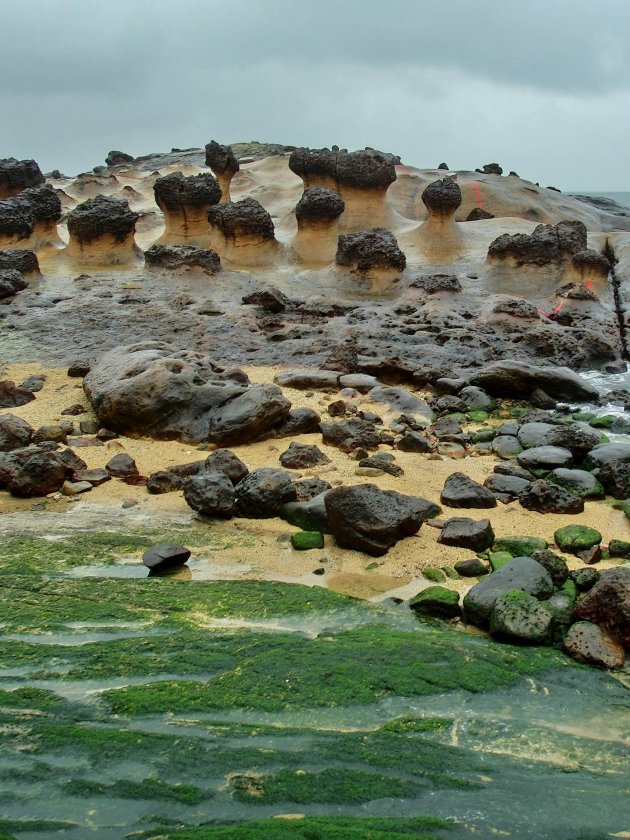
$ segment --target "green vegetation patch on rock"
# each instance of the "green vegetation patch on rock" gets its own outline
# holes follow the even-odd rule
[[[490,624],[490,631],[492,635],[511,640],[529,644],[544,644],[550,639],[553,614],[534,597],[520,590],[514,590],[498,597],[493,607]]]
[[[531,556],[536,551],[548,548],[548,542],[542,538],[530,536],[513,536],[509,537],[503,537],[496,540],[493,545],[493,551],[497,552],[502,551],[509,552],[513,557],[522,556]]]
[[[600,544],[602,540],[602,536],[600,532],[593,528],[587,526],[574,524],[563,527],[555,531],[554,536],[554,540],[556,544],[562,551],[576,555],[580,552],[588,549]]]
[[[460,614],[459,601],[459,596],[456,591],[440,586],[432,586],[424,590],[410,600],[409,605],[415,612],[428,616],[447,619],[456,617]]]
[[[320,549],[324,548],[324,538],[322,533],[317,531],[299,531],[291,535],[291,544],[294,549],[302,551],[316,549]]]

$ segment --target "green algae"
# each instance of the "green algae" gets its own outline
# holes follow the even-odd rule
[[[135,800],[154,800],[169,801],[191,805],[196,805],[212,797],[211,793],[203,790],[194,785],[182,783],[170,784],[154,776],[146,778],[139,782],[126,779],[117,780],[112,784],[107,784],[81,779],[74,779],[62,785],[62,790],[66,795],[84,797],[103,796]]]

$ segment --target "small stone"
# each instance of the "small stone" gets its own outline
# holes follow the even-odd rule
[[[602,558],[602,552],[601,547],[598,545],[581,551],[577,553],[578,558],[587,565],[593,565],[599,562]]]
[[[96,435],[100,427],[98,421],[90,420],[86,420],[84,421],[80,421],[79,426],[81,433],[85,435]]]
[[[61,489],[61,493],[65,496],[74,496],[92,490],[93,486],[89,481],[70,482],[66,480]]]
[[[84,413],[87,411],[86,407],[79,403],[76,403],[62,410],[60,414],[65,415],[76,416]]]
[[[595,569],[587,567],[583,567],[575,570],[570,571],[569,575],[571,580],[575,583],[576,588],[580,591],[585,592],[590,590],[600,579],[600,573]]]
[[[126,453],[120,453],[109,460],[104,468],[114,477],[123,478],[140,474],[134,459]]]
[[[609,542],[608,550],[611,557],[615,557],[630,558],[630,542],[614,539]]]
[[[409,605],[413,611],[420,614],[438,618],[447,619],[458,617],[460,613],[459,600],[459,596],[456,591],[440,586],[432,586],[424,590],[410,600]]]
[[[489,574],[489,570],[480,558],[471,558],[466,560],[458,561],[454,564],[454,568],[459,575],[463,577],[477,577]]]
[[[300,551],[315,549],[320,549],[324,548],[324,537],[322,533],[315,531],[299,531],[291,535],[291,544],[294,549]]]
[[[152,570],[163,570],[183,565],[187,562],[191,555],[191,551],[183,546],[172,544],[156,544],[145,551],[143,555],[142,560],[145,566]]]

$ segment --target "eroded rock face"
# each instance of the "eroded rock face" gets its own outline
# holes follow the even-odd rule
[[[21,272],[14,269],[0,269],[0,298],[11,297],[23,289],[27,288],[28,284]]]
[[[550,396],[557,399],[576,400],[591,400],[599,398],[597,389],[568,368],[539,367],[528,363],[506,360],[488,365],[470,377],[470,383],[481,387],[489,393],[506,398],[512,397],[519,398],[527,397],[537,388],[541,388]]]
[[[7,246],[20,243],[29,239],[33,232],[35,223],[35,216],[31,205],[17,197],[0,201],[0,245]]]
[[[250,385],[241,371],[229,371],[213,363],[212,359],[191,351],[180,351],[160,342],[145,342],[113,350],[103,356],[84,379],[84,388],[102,425],[112,430],[134,434],[144,434],[163,439],[184,439],[192,442],[243,443],[267,434],[289,414],[290,404],[276,385]]]
[[[219,272],[221,268],[220,258],[216,252],[210,249],[202,248],[192,245],[163,245],[153,244],[145,253],[145,263],[153,268],[161,268],[171,270],[175,270],[185,267],[193,268],[198,267],[209,273],[215,274]]]
[[[68,229],[70,236],[70,241],[66,250],[72,256],[83,259],[117,263],[124,263],[140,255],[134,239],[135,226],[139,215],[130,209],[127,201],[102,195],[99,195],[80,204],[68,216]]]
[[[460,187],[455,181],[450,178],[445,178],[436,181],[428,185],[422,193],[422,200],[426,207],[430,216],[437,216],[442,218],[453,216],[456,211],[462,203],[462,195]]]
[[[7,198],[18,194],[30,187],[34,187],[45,182],[45,179],[38,164],[33,160],[18,160],[14,158],[8,158],[6,159],[0,159],[0,198]]]
[[[221,191],[221,203],[227,203],[231,201],[230,194],[230,185],[232,178],[239,170],[239,164],[231,147],[222,145],[213,140],[205,146],[205,165],[210,167],[218,180]]]
[[[313,265],[326,265],[333,261],[337,245],[338,229],[338,221],[345,208],[345,204],[338,192],[322,187],[309,187],[304,192],[295,209],[298,228],[292,247],[300,260]]]
[[[158,241],[161,244],[195,244],[201,246],[208,246],[210,239],[210,231],[207,221],[208,210],[213,205],[217,204],[221,198],[221,189],[217,180],[209,172],[191,176],[185,176],[180,172],[175,172],[157,179],[154,185],[155,201],[165,216],[165,231]]]
[[[492,260],[509,260],[518,266],[526,264],[540,266],[572,259],[573,256],[587,248],[587,234],[585,225],[578,221],[562,221],[555,225],[538,225],[531,234],[504,234],[493,241],[488,249],[488,258]]]
[[[336,256],[337,265],[347,266],[360,273],[368,273],[374,270],[381,270],[394,273],[402,272],[406,265],[406,257],[399,247],[394,235],[389,231],[382,228],[375,228],[358,233],[340,236]]]
[[[211,206],[208,213],[208,221],[212,229],[211,241],[223,260],[236,265],[250,265],[265,264],[277,249],[274,224],[270,215],[259,202],[252,198],[247,198],[240,201]]]

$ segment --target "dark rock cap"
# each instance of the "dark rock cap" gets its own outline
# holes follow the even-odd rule
[[[13,191],[17,189],[21,190],[44,183],[45,179],[38,164],[33,160],[24,160],[20,161],[14,158],[9,158],[5,159],[0,159],[0,190],[6,190]]]
[[[420,288],[431,294],[445,291],[454,292],[459,292],[463,289],[457,275],[438,274],[433,275],[421,275],[409,285],[414,288]]]
[[[130,209],[127,201],[100,195],[79,205],[71,212],[68,218],[68,229],[71,235],[81,242],[91,242],[102,236],[109,234],[113,235],[117,241],[122,242],[133,232],[139,215]]]
[[[233,174],[239,171],[239,164],[231,147],[222,145],[213,140],[205,146],[205,156],[206,166],[210,166],[215,173],[222,174],[228,172]]]
[[[0,298],[10,297],[27,287],[28,283],[25,279],[21,272],[15,269],[0,269]]]
[[[357,271],[368,271],[375,268],[394,269],[400,271],[404,270],[406,263],[406,257],[399,247],[397,241],[391,232],[383,228],[373,228],[362,232],[339,236],[338,247],[336,254],[336,261],[338,265],[347,266],[356,266]]]
[[[289,157],[289,168],[300,177],[317,176],[331,178],[342,185],[364,189],[385,188],[396,180],[395,165],[400,162],[400,158],[391,154],[369,149],[352,152],[324,149],[297,148]]]
[[[482,208],[477,207],[471,210],[466,219],[466,221],[475,221],[487,219],[495,218],[494,214],[487,211]]]
[[[219,272],[221,268],[220,256],[214,250],[201,248],[191,245],[163,245],[153,244],[145,253],[145,260],[148,265],[169,269],[176,269],[186,266],[199,267],[214,274]]]
[[[121,151],[114,150],[109,152],[105,160],[106,166],[113,166],[121,164],[133,162],[135,157]]]
[[[557,262],[587,249],[587,234],[585,225],[579,221],[562,221],[554,226],[548,225],[538,225],[530,235],[524,234],[504,234],[493,241],[490,245],[488,252],[488,257],[506,258],[513,257],[518,265],[527,264],[542,266],[552,262]]]
[[[205,205],[218,203],[221,197],[221,190],[217,181],[211,173],[203,173],[192,176],[185,176],[180,172],[176,172],[157,179],[154,185],[155,201],[161,209],[177,211],[186,206],[201,207]]]
[[[28,201],[32,209],[36,221],[52,221],[56,222],[60,220],[62,213],[61,202],[54,188],[47,184],[26,189],[19,195],[19,200],[24,201]]]
[[[428,209],[444,215],[448,214],[452,214],[458,209],[462,202],[462,197],[461,190],[458,184],[450,178],[445,178],[436,181],[428,185],[423,192],[421,197],[423,202]]]
[[[610,262],[605,255],[595,250],[589,248],[578,251],[573,255],[572,262],[575,267],[580,269],[596,271],[604,274],[608,274],[611,268]]]
[[[306,221],[335,220],[342,214],[345,208],[345,203],[337,192],[320,187],[312,187],[305,190],[295,209],[295,214],[298,221]]]
[[[5,249],[0,251],[0,270],[9,269],[14,269],[24,274],[39,272],[39,264],[36,254],[32,251],[24,249]]]
[[[19,197],[15,197],[0,201],[0,235],[15,236],[21,239],[27,239],[33,232],[35,221],[35,216],[30,202],[24,201]]]
[[[483,165],[483,174],[491,174],[502,175],[503,171],[502,167],[497,163],[491,163]]]
[[[208,220],[211,225],[220,229],[227,238],[234,238],[239,235],[257,235],[265,240],[273,240],[275,231],[274,225],[270,215],[259,202],[252,198],[247,198],[240,201],[211,206],[208,213]]]

